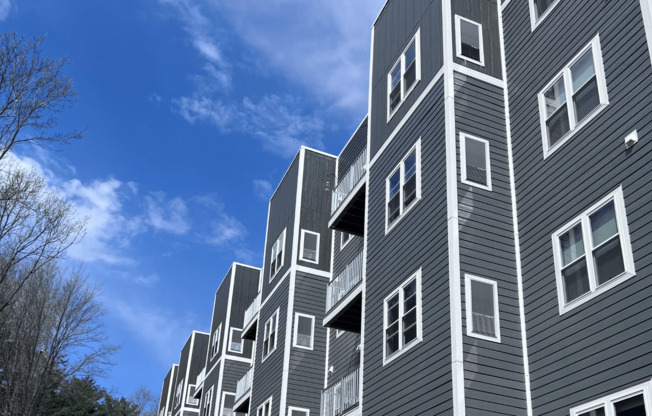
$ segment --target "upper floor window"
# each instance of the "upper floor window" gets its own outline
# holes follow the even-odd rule
[[[627,279],[635,275],[634,265],[626,216],[622,188],[618,188],[616,191],[604,198],[584,213],[554,233],[552,237],[560,313],[563,313],[583,303]]]
[[[288,410],[289,410],[288,416],[310,416],[310,411],[311,410],[302,408],[294,407],[290,406]]]
[[[219,350],[219,346],[221,329],[221,322],[212,334],[211,347],[211,359],[217,354]]]
[[[608,98],[600,45],[599,36],[596,36],[589,45],[582,50],[538,95],[541,128],[543,141],[544,157],[546,157],[558,148],[608,104]]]
[[[177,385],[175,392],[174,408],[180,405],[181,403],[182,394],[183,390],[184,380],[183,378]]]
[[[491,184],[490,153],[488,141],[462,133],[460,136],[461,176],[462,183],[490,190],[492,189]]]
[[[300,259],[304,261],[317,264],[319,261],[319,244],[320,234],[318,233],[306,230],[301,230],[301,252]]]
[[[393,67],[388,75],[388,121],[396,111],[401,104],[414,88],[414,87],[421,77],[420,62],[420,28],[409,43]]]
[[[293,346],[313,350],[314,328],[314,323],[316,317],[299,313],[295,313],[294,342]]]
[[[352,239],[353,235],[349,233],[344,232],[340,232],[340,250],[342,250],[348,243]]]
[[[242,330],[237,328],[230,328],[230,334],[229,351],[242,354],[243,350],[243,342],[241,336]]]
[[[265,401],[262,405],[258,407],[256,414],[256,416],[270,416],[272,415],[271,410],[272,412],[272,397],[271,397]]]
[[[202,409],[201,414],[201,416],[212,416],[212,401],[214,386],[211,386],[211,387],[208,391],[203,399]]]
[[[190,384],[188,389],[188,393],[186,401],[187,404],[194,406],[198,406],[199,404],[199,399],[195,398],[194,396],[196,388],[195,384]]]
[[[649,410],[652,405],[652,399],[650,396],[652,389],[652,382],[649,381],[641,385],[633,387],[611,395],[571,409],[570,416],[650,416]]]
[[[388,231],[406,211],[413,206],[416,201],[421,198],[420,171],[421,162],[420,153],[421,138],[415,145],[389,176],[386,182],[386,231]]]
[[[421,317],[421,270],[419,270],[397,289],[386,298],[384,302],[384,325],[383,364],[390,362],[408,348],[417,343],[422,339]]]
[[[561,0],[529,0],[530,15],[531,21],[531,28],[533,31],[543,19],[549,15],[551,11]]]
[[[285,239],[286,231],[285,228],[272,247],[270,262],[270,280],[275,277],[275,276],[282,267],[284,263],[284,255]]]
[[[277,309],[274,313],[268,320],[265,324],[264,329],[262,358],[264,359],[276,348],[278,324],[278,320],[279,310]]]
[[[500,342],[500,335],[499,312],[497,286],[497,282],[495,281],[474,276],[465,275],[465,285],[467,321],[467,335],[483,339]]]
[[[456,34],[456,56],[462,59],[484,66],[484,55],[482,29],[482,25],[473,21],[455,14]]]

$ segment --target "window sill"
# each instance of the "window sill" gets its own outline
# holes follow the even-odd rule
[[[406,208],[403,211],[391,224],[387,224],[387,219],[386,222],[385,231],[385,235],[389,234],[397,225],[412,209],[421,199],[421,197],[417,197],[415,201]]]
[[[405,95],[401,101],[397,106],[397,107],[392,110],[388,111],[388,114],[387,123],[388,125],[394,116],[402,106],[409,96],[416,88],[420,81],[420,79],[417,79],[410,89],[405,93]],[[389,102],[388,105],[389,107]]]
[[[599,286],[592,292],[588,292],[568,303],[567,302],[564,306],[562,298],[559,299],[559,314],[561,316],[582,305],[610,290],[616,286],[637,275],[634,271],[626,271],[613,278],[606,283]]]
[[[412,348],[420,343],[421,343],[422,339],[423,338],[417,337],[401,349],[395,352],[391,355],[383,358],[383,366],[387,365],[398,358],[399,357]]]
[[[569,131],[563,136],[552,146],[546,148],[546,144],[545,144],[548,139],[546,134],[544,138],[544,153],[543,158],[546,159],[561,147],[575,135],[579,131],[599,114],[602,110],[608,106],[609,102],[604,102],[606,103],[602,103],[578,124],[576,125],[574,129]],[[542,127],[542,131],[546,131],[545,120]]]

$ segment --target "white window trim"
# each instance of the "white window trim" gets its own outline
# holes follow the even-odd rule
[[[498,290],[497,281],[469,274],[465,274],[465,293],[466,315],[466,323],[467,335],[471,337],[477,338],[499,343],[501,342],[500,326],[499,305]],[[472,281],[475,281],[491,285],[493,287],[494,305],[494,331],[496,335],[493,337],[473,332],[472,299]]]
[[[193,388],[197,389],[195,384],[189,384],[188,386],[187,393],[185,401],[185,403],[191,406],[199,406],[200,404],[200,400],[190,396]]]
[[[215,386],[211,386],[211,387],[207,392],[207,393],[204,397],[205,399],[203,403],[202,410],[203,414],[206,416],[211,416],[212,410],[213,395],[214,389]]]
[[[421,79],[421,61],[420,28],[418,28],[414,36],[408,42],[405,48],[398,59],[392,67],[387,76],[387,123],[389,123],[392,118],[398,111],[408,96],[416,87]],[[405,91],[405,83],[402,81],[405,73],[405,54],[414,40],[415,44],[415,64],[416,68],[415,81],[409,90]],[[391,107],[391,100],[390,96],[391,92],[391,74],[398,64],[401,66],[401,99],[398,105],[392,110]]]
[[[581,214],[552,234],[552,241],[559,309],[559,314],[562,315],[600,295],[636,275],[625,208],[622,185],[613,192],[603,198]],[[614,202],[616,221],[619,232],[620,243],[623,256],[624,272],[618,276],[601,285],[598,285],[592,259],[593,244],[590,234],[590,221],[589,216],[611,201]],[[582,223],[582,229],[587,267],[589,277],[590,291],[567,303],[565,301],[565,292],[563,278],[561,272],[562,268],[561,249],[559,237],[580,223]]]
[[[383,366],[387,365],[421,342],[423,338],[422,329],[422,298],[421,277],[422,271],[420,267],[417,271],[408,278],[396,289],[389,294],[383,301],[383,323],[382,332],[383,354]],[[403,301],[403,288],[414,279],[416,279],[416,290],[417,304],[416,308],[417,328],[417,337],[407,344],[403,345],[402,321],[404,304]],[[399,349],[387,357],[386,344],[386,332],[388,324],[387,319],[387,301],[398,293],[399,297]]]
[[[222,395],[220,406],[219,416],[221,416],[224,414],[225,400],[226,396],[230,396],[229,395],[234,397],[234,403],[235,401],[235,394],[233,393],[227,392],[223,392]]]
[[[551,12],[560,2],[560,0],[557,0],[550,5],[542,15],[537,18],[536,16],[535,9],[534,0],[528,0],[529,6],[531,25],[531,32],[533,32],[538,26]]]
[[[270,251],[271,254],[275,254],[273,248],[278,244],[282,247],[281,256],[281,260],[280,265],[276,264],[276,270],[271,270],[271,265],[273,260],[270,256],[270,276],[269,281],[271,282],[279,273],[282,268],[283,268],[286,251],[286,233],[287,227],[279,236],[272,247]]]
[[[209,346],[211,355],[210,358],[211,360],[219,353],[222,328],[222,323],[220,323],[216,329],[211,336],[211,345]],[[213,336],[214,338],[216,331],[218,334],[217,340],[213,341]],[[213,350],[213,345],[217,345],[214,352]]]
[[[338,329],[336,329],[336,339],[343,335],[344,331],[345,333],[346,331]]]
[[[179,383],[178,381],[177,387],[175,391],[174,406],[172,407],[176,408],[178,406],[182,404],[183,386],[185,382],[185,379],[182,379]]]
[[[353,234],[343,232],[339,232],[340,234],[340,251],[342,251],[350,242],[353,238]],[[343,238],[343,237],[345,234],[350,236],[349,237],[345,242]]]
[[[490,145],[488,140],[484,139],[464,133],[460,133],[460,148],[461,170],[461,182],[465,184],[487,190],[492,192],[491,164]],[[487,185],[484,185],[468,180],[467,176],[466,161],[466,139],[469,139],[484,143],[485,147],[486,173]]]
[[[272,410],[273,400],[273,396],[270,396],[269,398],[258,407],[256,412],[256,416],[259,416],[260,414],[261,409],[264,409],[264,406],[269,403],[269,407],[270,413],[267,415],[263,413],[264,416],[271,416]]]
[[[278,344],[278,330],[279,312],[280,308],[277,309],[268,319],[265,323],[263,330],[263,341],[262,346],[263,350],[261,355],[262,357],[262,363],[275,351]],[[274,346],[265,354],[264,342],[267,337],[267,325],[272,319],[276,314],[276,319],[274,331],[275,335],[274,340]]]
[[[614,416],[614,403],[639,395],[643,395],[646,413],[652,416],[652,381],[647,382],[610,395],[584,404],[570,409],[570,416],[577,416],[590,411],[595,410],[601,407],[604,407],[606,416]]]
[[[549,82],[539,91],[538,96],[539,116],[542,136],[543,150],[543,155],[545,159],[566,143],[574,134],[580,130],[601,112],[609,103],[607,87],[599,34],[591,40],[592,41],[570,60],[561,71],[553,76]],[[600,104],[591,113],[578,123],[576,119],[575,111],[573,103],[572,80],[570,68],[588,49],[592,49],[593,63],[597,82]],[[549,143],[546,123],[548,119],[544,93],[552,87],[560,78],[564,78],[564,84],[569,124],[569,131],[553,145],[549,147]]]
[[[482,66],[484,66],[484,48],[482,28],[482,24],[456,14],[455,17],[455,25],[456,47],[456,57],[469,62]],[[462,53],[462,48],[461,29],[460,25],[461,21],[465,21],[478,27],[479,41],[480,51],[480,61],[464,56]]]
[[[297,348],[309,350],[313,350],[314,346],[315,326],[315,317],[311,315],[303,314],[304,313],[295,312],[295,318],[293,334],[293,344],[292,346]],[[299,323],[299,317],[307,318],[311,320],[312,324],[311,325],[311,330],[310,347],[302,346],[297,344],[298,329]]]
[[[319,263],[320,247],[320,233],[315,232],[304,229],[301,229],[301,245],[300,260],[306,262],[317,264]],[[305,243],[305,234],[311,234],[316,236],[317,238],[316,251],[315,260],[311,260],[304,257]]]
[[[243,354],[244,350],[244,339],[242,339],[242,329],[240,328],[231,327],[230,330],[228,348],[226,349],[230,352],[238,354]],[[239,351],[231,349],[231,347],[233,340],[233,335],[234,331],[240,331],[241,337],[241,343],[240,341],[242,351]]]
[[[294,416],[294,411],[303,412],[308,416],[310,415],[310,409],[301,408],[292,406],[289,406],[288,411],[288,416]]]
[[[399,163],[397,167],[393,169],[387,177],[385,183],[386,192],[385,205],[385,235],[387,235],[401,220],[410,210],[412,210],[421,198],[421,138],[420,136],[416,143],[406,153]],[[404,163],[408,156],[416,149],[416,196],[414,201],[406,208],[404,208],[403,203],[404,167]],[[400,187],[399,191],[400,197],[399,215],[390,225],[388,207],[390,191],[390,178],[397,170],[401,170],[400,177]]]

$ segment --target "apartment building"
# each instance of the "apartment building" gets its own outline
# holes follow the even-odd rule
[[[458,415],[516,415],[629,416],[652,415],[652,226],[652,150],[652,0],[388,0],[372,26],[368,112],[337,158],[302,147],[270,202],[260,293],[244,314],[242,337],[256,342],[253,364],[237,385],[234,410],[258,416]]]
[[[179,364],[174,364],[164,381],[159,410],[159,416],[160,416],[162,411],[167,411],[166,415],[171,416],[196,416],[199,409],[199,401],[195,396],[197,384],[200,379],[200,375],[204,367],[204,361],[208,347],[209,334],[197,331],[193,331],[181,350]],[[165,402],[167,407],[162,407],[164,402],[162,398],[166,396]]]

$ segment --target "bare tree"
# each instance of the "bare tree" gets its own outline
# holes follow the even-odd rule
[[[72,104],[76,96],[71,80],[61,72],[66,61],[62,59],[56,60],[41,56],[40,49],[44,38],[25,39],[14,33],[2,33],[0,37],[0,161],[19,143],[30,142],[41,145],[69,142],[69,140],[82,137],[82,131],[52,132],[58,126],[56,115]]]
[[[156,416],[158,408],[158,397],[150,390],[146,386],[140,385],[129,398],[129,401],[136,405],[140,416]]]

